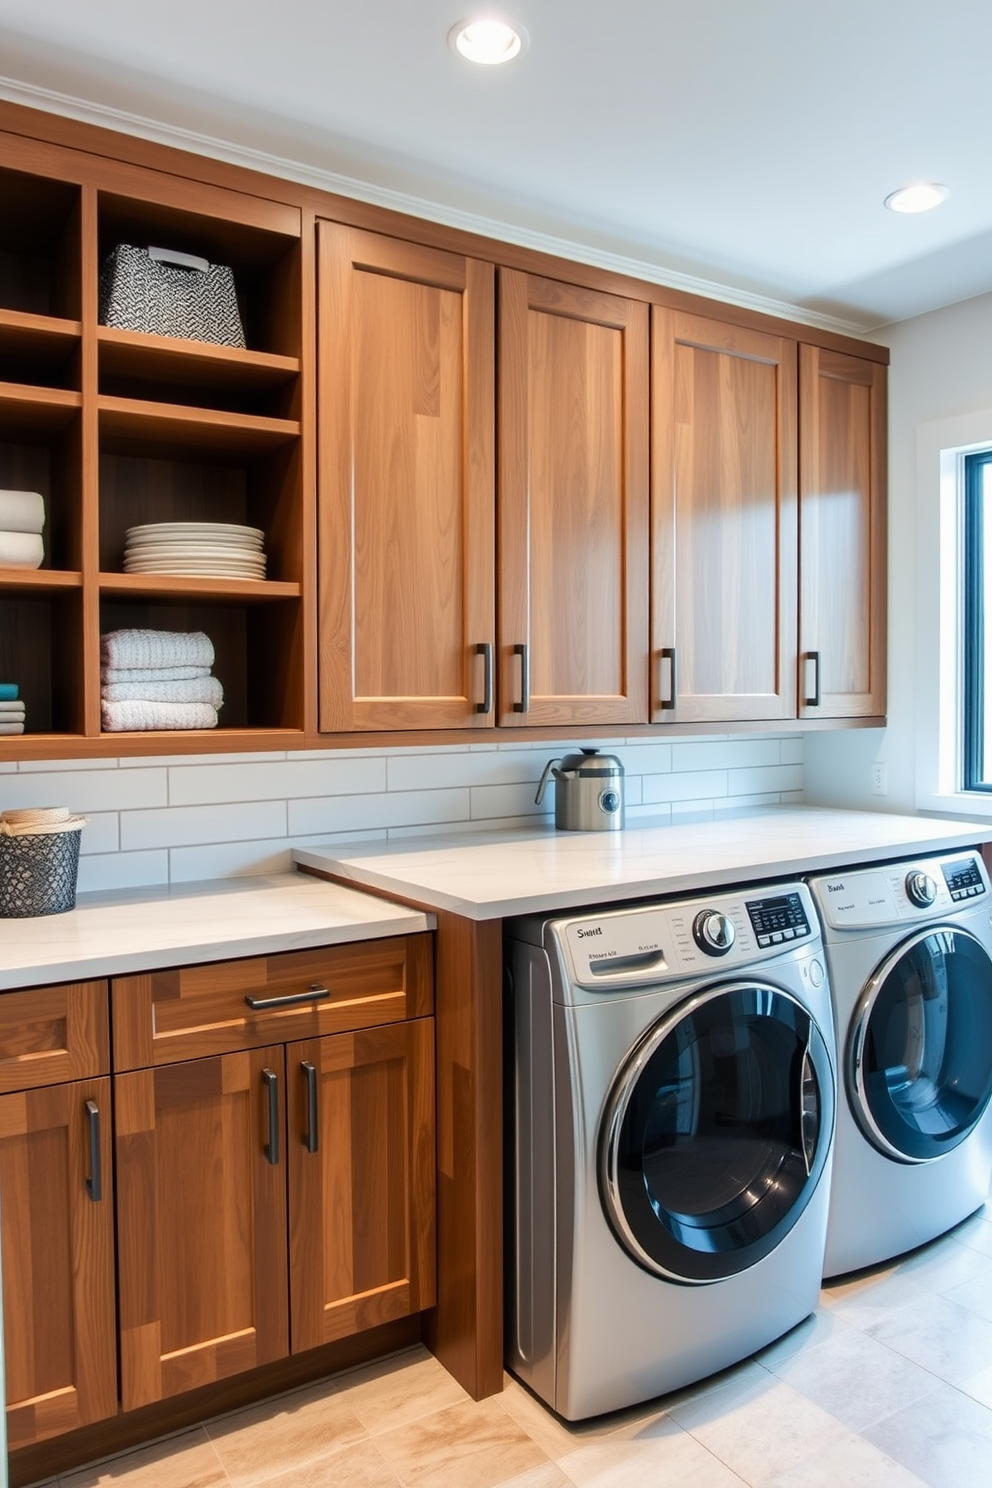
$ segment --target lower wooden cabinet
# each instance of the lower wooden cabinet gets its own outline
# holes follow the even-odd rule
[[[113,1209],[109,1077],[43,1086],[0,1096],[0,1203],[2,1207],[3,1300],[6,1357],[7,1425],[9,1447],[14,1450],[114,1415],[117,1409]]]

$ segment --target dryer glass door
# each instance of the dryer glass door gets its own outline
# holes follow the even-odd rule
[[[853,1020],[848,1051],[847,1083],[852,1109],[867,1137],[882,1153],[904,1162],[929,1161],[953,1149],[973,1130],[992,1098],[992,961],[983,945],[965,930],[938,927],[916,934],[897,948],[875,974],[862,994]]]
[[[614,1082],[601,1135],[600,1185],[605,1210],[619,1241],[645,1269],[674,1280],[701,1284],[734,1275],[759,1261],[780,1243],[804,1211],[824,1167],[833,1128],[833,1073],[823,1036],[805,1009],[794,998],[768,985],[741,983],[714,989],[695,997],[653,1027],[633,1051]]]

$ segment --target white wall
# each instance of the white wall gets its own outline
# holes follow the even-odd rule
[[[889,417],[889,640],[888,727],[884,730],[833,731],[807,735],[805,761],[807,802],[884,810],[916,809],[917,626],[917,425],[992,407],[992,295],[985,295],[895,325],[873,338],[891,346]],[[870,795],[871,763],[878,758],[887,764],[888,796]]]
[[[539,810],[532,799],[546,759],[578,746],[541,743],[480,744],[440,749],[431,748],[32,762],[0,765],[0,808],[63,804],[91,819],[83,832],[79,889],[112,889],[279,871],[290,867],[290,844],[402,836],[530,822],[554,807],[552,789]],[[690,812],[712,815],[717,809],[803,800],[803,739],[798,736],[602,741],[624,763],[628,822],[644,818],[667,821]]]

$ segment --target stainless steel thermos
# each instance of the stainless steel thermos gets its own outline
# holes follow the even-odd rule
[[[553,774],[555,782],[555,824],[557,829],[579,831],[602,830],[619,830],[624,826],[623,765],[616,756],[600,753],[596,748],[583,748],[578,752],[549,760],[542,774],[535,800],[539,805],[543,797],[549,774]]]

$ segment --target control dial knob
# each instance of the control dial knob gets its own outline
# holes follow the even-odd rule
[[[922,908],[927,908],[934,904],[937,894],[937,887],[935,881],[923,871],[915,870],[907,875],[905,883],[906,892],[911,902],[916,906]]]
[[[693,924],[693,936],[700,949],[709,956],[722,956],[729,951],[735,940],[735,928],[728,916],[716,910],[704,910],[697,915]]]

